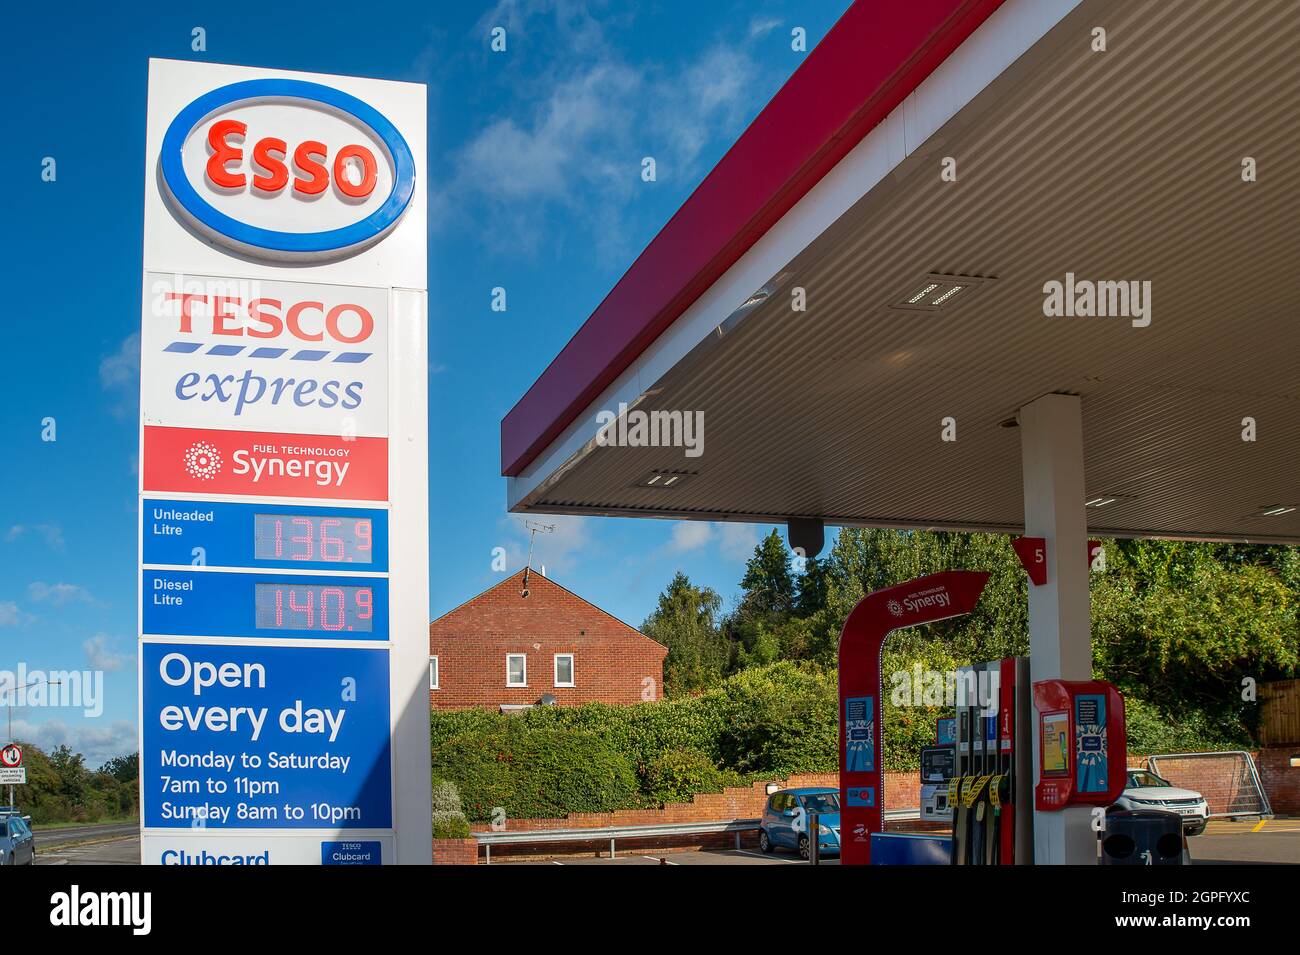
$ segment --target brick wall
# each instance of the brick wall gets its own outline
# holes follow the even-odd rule
[[[534,704],[546,693],[554,695],[559,705],[575,705],[588,702],[627,704],[660,698],[666,648],[533,570],[529,574],[529,598],[522,597],[522,571],[430,624],[430,655],[438,657],[439,689],[430,689],[430,705],[437,708],[491,707]],[[527,658],[527,687],[507,687],[506,655],[518,653]],[[573,687],[555,686],[555,654],[573,654]]]
[[[1156,767],[1157,772],[1176,786],[1200,792],[1205,798],[1212,814],[1236,814],[1246,815],[1260,812],[1261,808],[1244,761],[1241,757],[1206,755],[1175,759],[1166,757],[1158,759]],[[1261,757],[1264,753],[1253,753],[1261,782],[1275,813],[1284,813],[1277,806],[1274,796],[1278,778],[1266,775]],[[1128,768],[1148,768],[1147,756],[1128,754]]]
[[[767,797],[766,782],[760,781],[751,786],[726,788],[722,793],[697,794],[691,802],[670,804],[662,809],[632,809],[601,813],[572,814],[559,818],[506,819],[505,831],[534,831],[552,829],[593,828],[749,819],[761,816]],[[599,842],[493,846],[492,857],[589,856],[607,853],[609,847]],[[718,834],[639,840],[617,840],[618,852],[646,849],[684,849],[714,847],[735,847],[735,834]],[[885,774],[885,809],[906,809],[919,807],[919,775],[914,772]],[[838,773],[824,774],[799,774],[778,783],[784,788],[809,787],[838,788]],[[756,832],[742,835],[742,848],[756,847]],[[488,831],[492,827],[487,822],[471,824],[474,831]],[[920,829],[923,824],[918,820],[907,828]],[[887,830],[895,828],[894,824],[886,823]]]
[[[1261,749],[1256,758],[1262,784],[1269,798],[1273,812],[1278,815],[1300,815],[1300,768],[1293,768],[1288,764],[1291,756],[1300,754],[1300,745],[1280,747],[1266,747]]]
[[[479,848],[477,841],[472,838],[466,839],[432,839],[432,865],[473,865],[478,863]]]

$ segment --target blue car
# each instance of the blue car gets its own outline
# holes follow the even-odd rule
[[[762,852],[771,853],[777,848],[795,849],[806,860],[809,856],[809,838],[808,833],[809,815],[816,812],[819,816],[818,846],[820,854],[838,856],[840,852],[840,810],[838,790],[829,788],[797,788],[778,791],[770,795],[760,821],[759,844]]]
[[[0,807],[0,865],[35,865],[35,840],[29,825],[31,817],[22,815],[11,807]]]

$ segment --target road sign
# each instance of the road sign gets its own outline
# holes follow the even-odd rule
[[[0,767],[0,785],[6,785],[27,784],[27,771],[26,767],[6,767]]]
[[[142,862],[153,864],[378,864],[431,861],[427,672],[428,610],[425,89],[414,84],[188,62],[150,61],[141,329],[140,650]]]
[[[9,768],[18,767],[22,765],[23,757],[23,750],[16,744],[11,743],[0,749],[0,767]]]

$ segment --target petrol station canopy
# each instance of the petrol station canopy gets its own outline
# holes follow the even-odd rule
[[[1300,21],[1291,2],[1133,2],[1129,0],[913,0],[855,4],[813,51],[502,422],[502,467],[514,511],[774,522],[805,516],[843,525],[1022,532],[1026,521],[1016,411],[1043,395],[1060,392],[1081,398],[1088,532],[1104,536],[1157,536],[1300,543],[1300,451],[1300,162]],[[704,412],[703,454],[688,458],[681,447],[611,447],[597,443],[597,414],[623,404],[640,411]],[[1150,317],[1047,316],[1045,283],[1138,282]],[[940,440],[950,417],[958,440]],[[802,288],[807,310],[791,307]]]

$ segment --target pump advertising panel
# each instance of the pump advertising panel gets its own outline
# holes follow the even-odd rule
[[[425,89],[422,85],[190,62],[150,61],[146,155],[140,411],[140,717],[142,862],[169,865],[428,863],[430,854],[429,759],[424,681],[428,624]]]
[[[1113,685],[1105,681],[1078,681],[1046,680],[1033,683],[1033,702],[1038,715],[1039,749],[1039,776],[1035,791],[1035,806],[1042,811],[1060,811],[1071,805],[1110,805],[1123,793],[1127,776],[1127,739],[1123,697]]]

